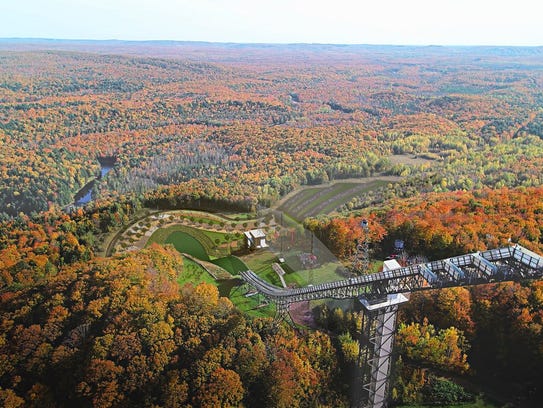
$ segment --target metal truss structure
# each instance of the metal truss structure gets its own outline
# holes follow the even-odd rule
[[[386,405],[388,393],[388,381],[391,365],[398,306],[410,299],[403,294],[390,295],[378,302],[362,299],[361,301],[366,311],[363,315],[361,336],[359,344],[359,359],[358,364],[362,372],[361,382],[362,390],[357,402],[366,402],[368,407],[382,407]]]
[[[355,298],[360,300],[365,309],[362,334],[361,335],[360,366],[362,370],[362,402],[357,401],[356,405],[375,408],[385,407],[387,400],[387,390],[398,305],[408,299],[407,294],[416,291],[499,282],[543,278],[543,258],[518,244],[513,246],[472,253],[372,274],[359,276],[348,279],[299,288],[280,288],[265,281],[249,270],[241,273],[242,279],[270,301],[276,303],[277,317],[282,318],[288,315],[290,304],[297,302],[328,298],[342,299]]]
[[[388,271],[354,277],[348,279],[298,288],[280,288],[265,281],[253,272],[249,270],[240,273],[242,279],[268,299],[281,308],[297,302],[327,298],[343,299],[348,298],[383,298],[390,294],[402,293],[447,287],[462,286],[508,281],[517,281],[525,279],[537,279],[543,277],[543,258],[529,250],[519,245],[514,246],[478,252],[430,262],[423,264],[412,265]]]
[[[354,257],[352,264],[352,269],[355,274],[360,274],[360,272],[365,271],[369,269],[370,262],[369,249],[369,238],[368,233],[369,229],[367,220],[363,220],[360,225],[362,227],[363,235],[359,240],[356,240],[356,249]]]

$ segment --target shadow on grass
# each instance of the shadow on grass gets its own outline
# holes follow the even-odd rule
[[[220,296],[225,297],[230,297],[231,293],[232,292],[234,288],[238,288],[239,291],[240,286],[244,284],[243,280],[239,278],[233,278],[235,279],[222,280],[217,282]]]
[[[239,278],[235,278],[218,282],[219,292],[221,296],[228,297],[239,310],[253,317],[273,317],[275,313],[275,305],[266,301],[262,295],[258,294],[254,294],[247,296],[246,287],[243,280]]]

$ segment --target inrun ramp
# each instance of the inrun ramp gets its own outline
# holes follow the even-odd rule
[[[354,277],[347,279],[298,288],[280,288],[263,280],[251,270],[245,271],[240,274],[243,280],[253,287],[265,297],[279,305],[311,300],[327,298],[341,299],[362,297],[367,298],[382,298],[389,294],[404,293],[416,291],[449,287],[475,285],[495,282],[516,281],[527,279],[537,279],[543,277],[543,258],[531,251],[519,245],[472,253],[426,263],[412,265],[388,271]]]
[[[435,261],[413,265],[392,270],[299,288],[280,288],[265,281],[250,270],[241,273],[242,279],[270,301],[275,302],[277,309],[277,317],[286,317],[291,303],[327,298],[343,299],[348,298],[358,298],[365,309],[360,342],[359,365],[361,372],[359,379],[361,383],[360,394],[352,406],[379,408],[387,407],[388,384],[398,305],[408,300],[406,294],[415,291],[509,281],[518,281],[526,279],[539,279],[543,277],[543,257],[519,245],[472,253]]]

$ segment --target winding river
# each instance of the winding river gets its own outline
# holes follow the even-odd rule
[[[83,206],[90,202],[93,199],[92,194],[93,188],[97,180],[99,180],[105,176],[113,167],[116,161],[115,157],[104,157],[96,159],[100,162],[100,175],[90,181],[77,192],[74,198],[74,206]]]

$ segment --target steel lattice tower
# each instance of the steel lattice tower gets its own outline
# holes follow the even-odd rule
[[[368,407],[377,408],[386,406],[388,394],[388,382],[391,366],[398,307],[402,303],[408,301],[408,297],[403,294],[395,294],[379,299],[370,301],[362,297],[361,302],[365,310],[362,320],[362,327],[359,345],[359,367],[361,371],[361,388],[359,398],[356,405],[362,408]]]
[[[364,219],[361,221],[360,226],[362,227],[363,235],[361,238],[355,241],[356,247],[355,254],[354,258],[352,262],[352,269],[355,273],[362,274],[367,274],[369,271],[370,260],[369,253],[369,230],[368,221]]]
[[[240,273],[242,279],[269,300],[275,302],[277,306],[278,316],[287,317],[290,303],[328,298],[341,299],[351,298],[360,300],[365,310],[360,344],[359,367],[363,370],[359,379],[360,395],[353,403],[354,407],[382,408],[387,406],[389,376],[398,305],[407,301],[409,292],[460,286],[467,286],[500,282],[543,278],[543,257],[519,245],[472,253],[371,274],[365,274],[347,279],[298,288],[281,288],[268,283],[251,271],[245,271]]]

